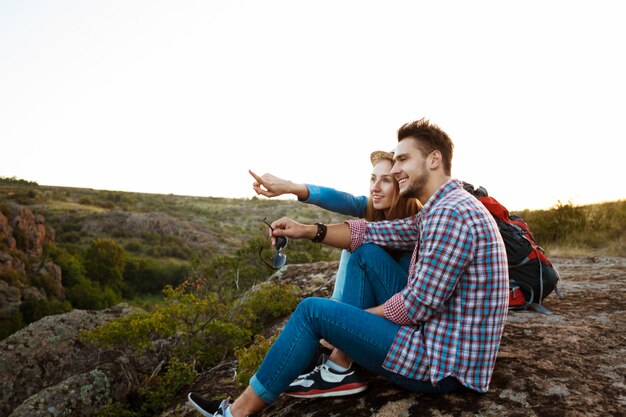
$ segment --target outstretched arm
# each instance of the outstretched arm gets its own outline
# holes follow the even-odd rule
[[[309,191],[305,184],[294,183],[291,181],[280,178],[268,173],[259,176],[251,170],[248,172],[254,177],[255,181],[253,184],[253,188],[256,193],[270,198],[286,194],[293,194],[301,200],[305,200],[309,198]]]
[[[355,196],[349,193],[327,187],[308,184],[300,184],[285,180],[268,173],[259,176],[251,170],[248,171],[255,179],[253,186],[254,191],[259,195],[263,195],[270,198],[285,194],[292,194],[296,196],[300,202],[312,204],[333,212],[354,217],[364,218],[368,202],[367,196]]]
[[[282,218],[271,223],[274,230],[270,230],[270,234],[273,244],[276,236],[286,236],[292,239],[312,239],[316,236],[318,229],[318,225],[307,225],[296,222],[288,218]],[[325,236],[321,243],[331,246],[343,249],[348,249],[350,245],[350,228],[348,224],[344,223],[327,225],[327,231]]]

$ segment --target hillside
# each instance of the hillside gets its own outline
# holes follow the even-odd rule
[[[266,259],[272,254],[263,219],[267,217],[270,221],[283,216],[291,216],[306,222],[340,222],[342,217],[314,206],[291,200],[232,199],[117,192],[74,188],[40,186],[30,183],[8,183],[0,181],[0,340],[26,325],[48,315],[66,312],[73,308],[98,309],[109,307],[121,301],[150,297],[159,299],[165,285],[178,285],[192,273],[211,280],[210,287],[226,300],[234,298],[254,284],[267,278],[271,272],[260,259],[261,251]],[[338,251],[308,242],[293,242],[290,246],[289,261],[295,263],[337,259]]]
[[[36,184],[0,181],[0,344],[6,354],[2,366],[7,377],[3,402],[11,400],[11,408],[20,405],[20,415],[30,415],[51,400],[85,401],[92,407],[114,399],[113,407],[98,413],[98,417],[157,415],[178,402],[179,406],[163,415],[180,415],[181,392],[191,386],[210,395],[226,390],[233,395],[238,389],[232,375],[246,376],[246,364],[254,364],[278,320],[294,309],[296,299],[313,294],[327,296],[333,280],[338,251],[305,241],[291,241],[286,252],[289,265],[271,278],[281,285],[258,291],[273,272],[262,262],[273,255],[262,220],[288,216],[304,222],[339,222],[344,217],[292,200],[206,198],[40,186]],[[614,318],[624,309],[619,299],[606,294],[620,293],[626,255],[626,200],[589,206],[559,205],[549,210],[521,212],[550,257],[559,257],[571,297],[555,304],[557,316],[536,327],[535,316],[521,315],[523,321],[510,320],[509,346],[530,334],[537,334],[522,350],[539,355],[556,326],[566,335],[583,325],[594,340],[602,340],[603,349],[596,358],[608,367],[624,359],[611,347],[622,343],[621,339],[600,339],[596,333],[598,326],[622,328],[624,323]],[[502,359],[506,366],[495,380],[495,395],[475,400],[471,409],[486,415],[529,415],[496,413],[500,406],[532,408],[527,392],[537,393],[543,385],[532,379],[519,388],[507,375],[522,372],[516,352],[504,349]],[[384,386],[360,398],[361,411],[378,410],[375,415],[384,416],[387,409],[412,410],[424,406],[422,397],[406,398],[405,394]],[[568,396],[587,392],[563,380],[541,400],[542,408],[557,400],[573,412],[577,406]],[[593,370],[574,361],[578,354],[592,355],[581,342],[567,359],[577,369],[566,378],[592,374]],[[63,390],[80,386],[99,387],[91,393],[99,398],[75,398]],[[596,397],[587,399],[594,410],[612,413],[615,408],[614,396],[605,403]],[[279,404],[281,415],[298,415],[304,402]],[[453,409],[439,402],[431,415],[454,415]],[[77,334],[77,330],[97,327],[89,342]],[[610,298],[611,309],[606,316],[595,314]],[[550,341],[554,353],[571,338]],[[225,373],[217,386],[211,385],[215,369]],[[556,377],[541,366],[533,368],[548,378]],[[8,363],[22,363],[10,377]],[[329,415],[312,405],[310,415]],[[53,373],[51,358],[59,362],[60,373]],[[30,345],[40,328],[43,339]],[[118,306],[123,301],[146,310]],[[599,302],[586,303],[586,293]],[[28,353],[28,346],[40,346],[36,352]],[[99,325],[114,318],[110,327]],[[587,312],[599,318],[586,320]]]
[[[210,255],[229,253],[241,247],[244,242],[265,230],[262,224],[263,218],[274,219],[287,216],[306,222],[324,221],[328,223],[341,221],[344,217],[317,207],[292,200],[270,200],[263,198],[235,199],[121,192],[78,188],[0,183],[0,205],[12,202],[28,208],[34,213],[44,216],[48,225],[56,231],[57,244],[84,244],[94,238],[105,236],[113,237],[132,252],[149,252],[145,245],[157,243],[174,246],[178,245],[186,252],[192,253],[196,251]]]

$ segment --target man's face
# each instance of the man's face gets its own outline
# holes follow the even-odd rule
[[[425,188],[430,176],[430,172],[427,164],[427,160],[417,146],[417,141],[413,138],[406,138],[398,142],[394,154],[394,159],[395,163],[390,173],[395,176],[398,181],[400,190],[400,196],[407,198],[417,198],[421,200],[425,193]]]

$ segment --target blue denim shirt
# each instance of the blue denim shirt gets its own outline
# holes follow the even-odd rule
[[[331,188],[315,185],[305,184],[309,192],[309,198],[306,200],[298,200],[305,203],[313,204],[330,211],[359,218],[364,218],[368,200],[368,196],[357,196]]]

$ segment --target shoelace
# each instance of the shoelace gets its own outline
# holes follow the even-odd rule
[[[322,369],[329,370],[329,367],[325,364],[321,364],[319,365],[318,365],[310,372],[306,374],[300,376],[299,379],[303,379],[308,377],[313,374],[318,373],[320,373]]]

